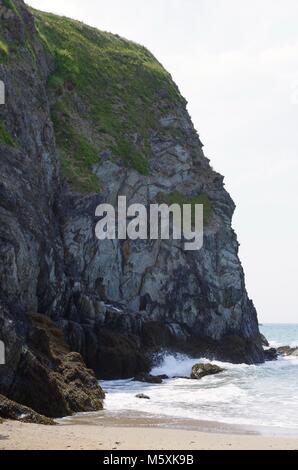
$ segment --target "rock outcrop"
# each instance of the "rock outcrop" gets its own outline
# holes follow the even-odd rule
[[[144,394],[138,394],[137,393],[136,398],[150,400],[150,397]]]
[[[103,406],[104,393],[98,384],[93,372],[87,369],[80,354],[70,351],[64,340],[63,333],[45,315],[29,315],[28,334],[26,338],[26,346],[22,350],[13,381],[6,393],[13,400],[35,410],[40,414],[55,418],[61,417],[79,412],[100,410]],[[4,374],[8,366],[2,366]]]
[[[287,356],[298,356],[298,349],[297,347],[283,346],[282,347],[278,347],[276,351],[277,351],[277,354]]]
[[[0,339],[6,344],[6,366],[0,366],[0,392],[50,416],[99,407],[102,398],[93,377],[80,373],[81,360],[67,352],[61,361],[49,359],[55,370],[50,380],[46,371],[44,385],[48,379],[61,408],[52,409],[45,397],[40,406],[33,403],[29,392],[23,395],[24,369],[29,368],[32,383],[39,374],[44,375],[44,364],[39,355],[46,356],[46,331],[36,333],[29,314],[36,312],[50,318],[64,333],[69,349],[80,353],[99,378],[131,377],[150,370],[152,353],[165,348],[238,362],[257,363],[265,360],[255,307],[246,292],[243,272],[238,256],[238,242],[231,226],[234,204],[224,187],[223,177],[212,169],[202,150],[202,144],[186,110],[186,103],[170,76],[149,52],[143,47],[111,34],[99,32],[78,22],[28,9],[22,0],[10,0],[11,14],[1,19],[0,78],[6,85],[6,104],[0,106]],[[205,227],[203,248],[197,252],[184,251],[182,241],[138,240],[99,241],[95,236],[95,207],[102,202],[115,203],[119,195],[127,195],[127,203],[177,202],[202,203],[204,207]],[[81,388],[83,394],[77,402],[73,388]],[[57,371],[69,381],[61,385]],[[84,395],[89,384],[95,395]],[[66,386],[67,398],[59,392]]]
[[[150,374],[146,374],[142,373],[144,374],[138,374],[134,379],[134,381],[149,383],[154,384],[161,384],[166,376],[161,375],[157,376],[155,376]]]
[[[262,334],[261,335],[262,345],[266,347],[269,347],[269,343],[266,337]]]
[[[278,353],[277,349],[273,348],[269,348],[264,351],[265,356],[265,360],[268,361],[273,361],[278,359]]]
[[[44,416],[37,413],[30,408],[27,407],[15,402],[0,394],[0,424],[1,422],[1,417],[5,419],[16,420],[26,423],[40,424],[45,425],[55,425],[55,421],[50,418]]]
[[[216,365],[212,364],[198,363],[200,364],[196,364],[192,367],[191,378],[197,380],[209,375],[215,375],[224,371],[224,369]]]

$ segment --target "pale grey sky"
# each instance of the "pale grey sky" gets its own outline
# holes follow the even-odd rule
[[[261,322],[298,322],[298,310],[296,296],[298,292],[298,258],[296,245],[298,238],[297,204],[298,178],[298,0],[159,0],[96,0],[27,0],[29,4],[39,9],[69,16],[104,30],[119,34],[147,46],[170,72],[188,102],[188,109],[205,146],[205,153],[211,160],[213,167],[225,176],[226,186],[237,206],[233,224],[241,244],[240,255],[245,271],[248,290],[256,305]]]

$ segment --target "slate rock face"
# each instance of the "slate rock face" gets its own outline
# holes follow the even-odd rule
[[[202,144],[187,112],[185,102],[171,78],[150,53],[140,46],[115,36],[99,32],[80,23],[37,12],[31,13],[22,0],[13,0],[18,13],[1,22],[1,37],[9,48],[9,55],[0,61],[0,78],[6,84],[6,104],[0,106],[0,338],[6,345],[6,366],[0,366],[0,393],[20,398],[16,384],[22,385],[20,366],[32,365],[41,352],[42,341],[33,353],[28,341],[33,341],[29,314],[38,313],[49,317],[64,333],[71,350],[81,353],[88,367],[92,367],[98,377],[111,378],[130,377],[149,371],[153,353],[168,349],[238,362],[257,363],[265,360],[255,307],[246,292],[243,271],[238,256],[238,242],[231,226],[234,204],[224,187],[223,177],[212,169],[202,150]],[[100,202],[116,203],[118,195],[126,195],[128,204],[135,202],[146,204],[163,200],[203,201],[205,213],[204,247],[198,252],[185,252],[182,241],[117,241],[99,241],[95,236],[95,209]],[[85,79],[86,63],[96,63],[89,54],[96,48],[103,51],[95,57],[105,57],[111,66],[104,70],[101,64],[94,74],[100,82],[92,82],[92,74]],[[73,30],[80,44],[85,44],[85,56],[71,55],[68,40]],[[100,104],[96,110],[89,95],[93,89]],[[127,67],[135,67],[131,76],[136,82],[131,85],[126,74]],[[55,415],[44,404],[38,411]],[[63,405],[60,410],[66,413],[77,408]],[[110,119],[116,119],[110,127]]]

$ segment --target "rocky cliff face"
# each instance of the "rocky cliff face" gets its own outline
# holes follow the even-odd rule
[[[7,365],[0,369],[0,392],[10,396],[19,376],[31,329],[29,315],[37,313],[50,317],[63,331],[71,349],[80,352],[99,377],[126,377],[149,368],[150,358],[147,353],[167,348],[239,362],[262,362],[264,358],[255,309],[246,292],[243,272],[238,256],[238,242],[231,226],[234,204],[224,188],[223,177],[212,170],[186,109],[186,103],[169,75],[146,49],[116,36],[98,31],[74,21],[29,10],[21,0],[5,2],[10,14],[1,18],[0,43],[0,78],[6,84],[6,104],[0,107],[0,241],[0,337],[6,344]],[[145,204],[162,200],[204,203],[205,216],[204,246],[199,252],[187,252],[180,241],[98,241],[95,236],[95,208],[101,202],[115,203],[119,195],[126,195],[128,204],[135,202]]]

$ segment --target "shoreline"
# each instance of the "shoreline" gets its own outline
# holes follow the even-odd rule
[[[104,450],[108,451],[127,450],[280,450],[298,450],[298,435],[268,435],[262,434],[256,429],[250,429],[246,427],[225,425],[221,423],[194,421],[191,428],[188,420],[165,420],[119,416],[105,416],[103,412],[100,417],[96,419],[88,414],[79,415],[58,420],[56,426],[47,426],[35,424],[27,424],[16,421],[7,420],[0,424],[0,450]]]
[[[103,410],[98,412],[83,413],[79,413],[75,415],[54,420],[60,425],[65,426],[69,425],[76,426],[106,426],[110,428],[118,427],[133,428],[152,428],[204,432],[202,433],[237,435],[247,435],[280,438],[298,438],[298,429],[256,425],[238,424],[227,423],[225,422],[184,418],[165,415],[163,416],[157,416],[153,414],[145,412],[140,413],[136,411],[126,411],[120,412]]]

